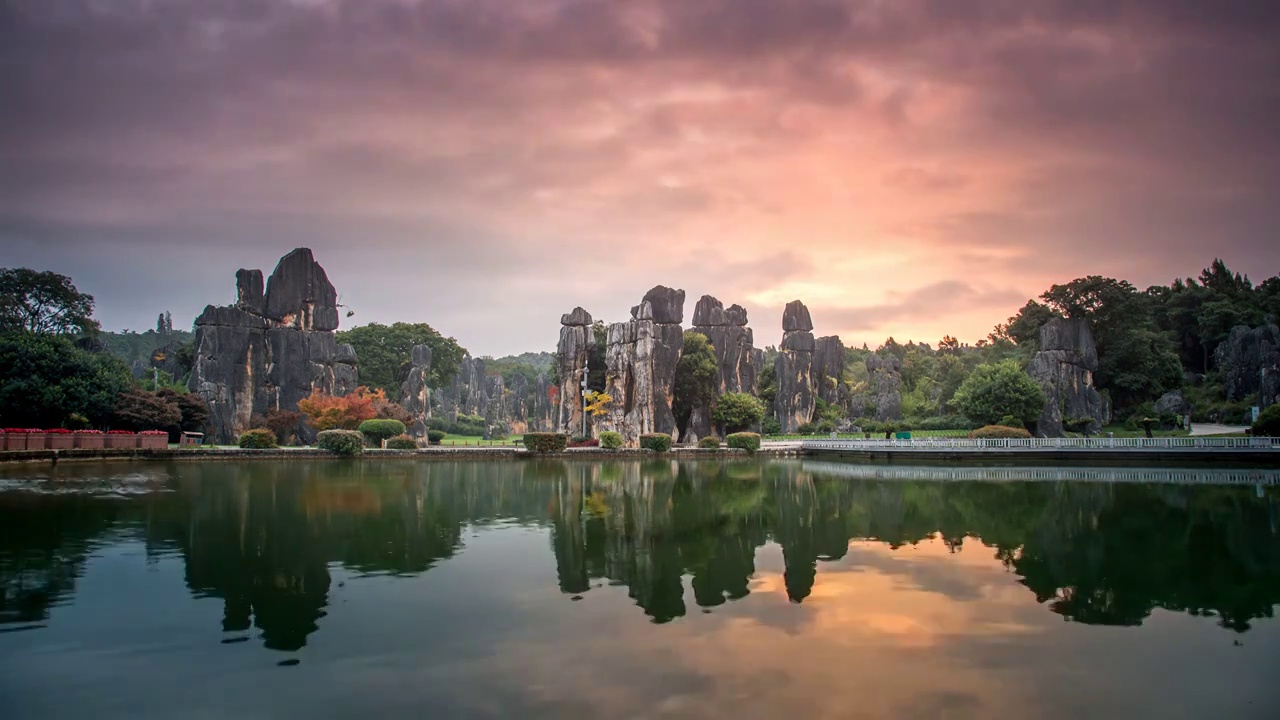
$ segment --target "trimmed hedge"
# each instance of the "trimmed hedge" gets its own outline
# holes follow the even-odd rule
[[[359,431],[345,430],[339,430],[335,429],[318,432],[316,446],[321,449],[328,450],[339,454],[352,456],[359,455],[363,452],[365,442],[364,437]]]
[[[639,444],[641,448],[649,449],[658,452],[665,452],[670,449],[672,442],[670,435],[659,433],[646,433],[639,436]]]
[[[702,438],[697,442],[697,447],[705,449],[719,449],[721,443],[719,438],[713,435]]]
[[[1280,404],[1273,404],[1262,411],[1259,415],[1258,419],[1251,425],[1251,434],[1257,436],[1265,436],[1276,437],[1280,436]]]
[[[988,425],[973,431],[968,436],[973,439],[1019,439],[1030,438],[1031,434],[1026,429],[997,425]]]
[[[413,450],[418,449],[418,443],[416,439],[406,434],[403,434],[387,439],[386,446],[387,449],[407,450]]]
[[[245,431],[238,437],[238,446],[243,449],[271,449],[277,447],[277,438],[275,433],[271,430],[263,428],[256,428]]]
[[[624,442],[621,434],[614,431],[602,431],[599,436],[600,446],[606,449],[619,449],[623,447]]]
[[[361,422],[357,430],[374,446],[380,445],[382,440],[405,434],[407,428],[403,422],[393,419],[372,419]]]
[[[567,444],[567,447],[576,448],[581,448],[598,447],[600,444],[600,440],[593,438],[577,438]]]
[[[750,432],[732,433],[726,437],[726,442],[729,448],[740,449],[746,450],[750,454],[752,454],[761,448],[761,437],[759,434]]]
[[[441,430],[432,429],[427,431],[427,437],[430,444],[440,444],[445,438],[447,434],[445,431]]]
[[[562,452],[566,447],[569,439],[567,435],[562,433],[525,433],[522,438],[523,443],[529,451],[537,453]]]

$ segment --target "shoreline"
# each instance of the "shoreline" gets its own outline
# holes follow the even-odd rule
[[[820,450],[795,446],[763,447],[753,455],[738,449],[708,449],[675,447],[663,453],[642,449],[575,448],[555,453],[533,453],[521,447],[452,447],[446,446],[405,450],[370,449],[353,458],[314,448],[249,449],[231,448],[98,449],[0,451],[0,466],[9,465],[142,461],[323,460],[420,460],[424,461],[569,459],[593,461],[669,458],[691,460],[766,458],[772,459],[829,458],[838,461],[888,465],[904,463],[918,465],[1010,467],[1020,465],[1066,465],[1156,467],[1196,467],[1226,464],[1239,467],[1280,468],[1280,448],[1234,449],[1197,448],[1193,450],[1121,448],[1095,449],[1029,448],[1013,449],[984,448],[933,450],[895,448]]]

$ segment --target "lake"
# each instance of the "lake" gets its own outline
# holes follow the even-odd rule
[[[268,717],[593,718],[1211,718],[1215,720],[1280,718],[1280,626],[1272,616],[1280,597],[1280,489],[1273,482],[1217,484],[1212,471],[1186,474],[1187,482],[1140,482],[1139,470],[1117,470],[1108,482],[1065,480],[972,479],[972,467],[953,480],[942,470],[793,461],[264,461],[0,466],[0,718],[263,718]]]

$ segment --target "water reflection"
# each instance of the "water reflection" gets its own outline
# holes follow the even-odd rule
[[[852,545],[871,543],[889,552],[937,538],[949,552],[993,556],[1051,611],[1075,622],[1106,625],[1138,625],[1156,608],[1215,616],[1223,627],[1242,633],[1280,602],[1280,502],[1275,488],[1126,483],[933,481],[849,479],[841,467],[777,462],[660,462],[376,463],[272,462],[158,465],[164,491],[115,498],[86,493],[0,492],[0,629],[47,624],[59,605],[73,601],[76,581],[94,550],[127,539],[144,541],[148,554],[181,556],[190,593],[223,602],[222,629],[233,642],[255,627],[267,648],[289,652],[303,647],[323,623],[334,590],[333,565],[355,574],[420,575],[464,550],[469,534],[492,524],[522,524],[548,533],[559,591],[576,598],[605,586],[621,586],[653,623],[665,623],[690,613],[688,587],[696,608],[713,608],[747,597],[761,579],[756,568],[758,549],[776,542],[785,565],[779,590],[794,603],[803,603],[822,588],[821,563],[845,558]],[[97,487],[92,468],[59,468],[58,487]]]

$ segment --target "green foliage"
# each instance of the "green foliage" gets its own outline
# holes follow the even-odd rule
[[[372,419],[363,421],[357,428],[360,433],[364,435],[371,445],[376,446],[380,445],[382,440],[404,434],[406,429],[405,424],[399,420],[387,419]]]
[[[697,447],[705,449],[717,449],[720,447],[721,443],[720,439],[714,435],[712,435],[699,439]]]
[[[599,434],[599,439],[601,447],[608,449],[618,449],[622,447],[624,442],[621,434],[614,431],[604,431]]]
[[[445,438],[447,434],[444,430],[430,429],[427,432],[427,437],[430,444],[440,444]]]
[[[566,434],[557,433],[536,432],[538,433],[525,433],[522,437],[523,444],[530,452],[539,453],[546,453],[559,452],[566,449],[569,438]]]
[[[766,435],[776,435],[781,433],[781,423],[777,418],[772,416],[763,419],[761,423],[762,433]]]
[[[256,428],[245,431],[238,437],[238,446],[243,449],[269,449],[277,447],[277,439],[276,434],[273,430],[266,428]]]
[[[176,402],[155,393],[133,389],[119,394],[110,422],[113,429],[131,430],[136,431],[166,429],[180,425],[182,421],[182,413]]]
[[[318,432],[316,446],[320,449],[327,450],[338,454],[350,456],[360,455],[363,451],[365,443],[364,437],[359,431],[349,430],[332,429]]]
[[[460,413],[456,416],[456,420],[451,422],[441,417],[434,417],[427,420],[427,428],[449,434],[472,437],[481,437],[485,434],[486,424],[484,418],[479,416],[472,416]]]
[[[1261,436],[1280,437],[1280,404],[1274,404],[1261,411],[1257,420],[1251,425],[1251,433],[1256,436]]]
[[[121,332],[100,331],[97,336],[98,340],[104,344],[109,352],[124,361],[126,365],[132,367],[135,362],[140,362],[145,367],[151,367],[158,351],[171,355],[160,367],[176,367],[178,373],[173,382],[178,383],[190,372],[194,357],[194,333],[190,331],[171,330],[166,334],[153,330],[140,332],[125,330]]]
[[[123,363],[107,354],[83,350],[65,336],[19,332],[0,334],[0,421],[7,426],[32,427],[60,427],[72,413],[86,417],[93,425],[106,425],[121,393],[132,388],[132,376]]]
[[[977,429],[971,432],[969,437],[976,439],[1022,439],[1031,437],[1030,433],[1024,428],[1011,427],[1000,425],[989,425]]]
[[[390,449],[405,450],[414,450],[418,449],[418,443],[414,438],[406,434],[403,434],[387,439],[386,448]]]
[[[0,332],[25,332],[41,334],[80,335],[94,335],[99,326],[92,318],[94,299],[91,295],[79,292],[69,277],[50,271],[35,271],[28,268],[2,268],[0,272]]]
[[[1008,414],[1023,422],[1034,421],[1044,408],[1045,397],[1041,387],[1025,373],[1016,361],[1009,360],[998,363],[980,366],[974,370],[957,391],[953,402],[965,416],[992,425]]]
[[[302,413],[295,411],[269,409],[264,416],[262,424],[276,434],[277,440],[280,444],[288,444],[295,435],[302,421]]]
[[[760,369],[758,377],[758,399],[763,403],[766,408],[771,408],[775,407],[777,388],[776,367],[776,363],[767,358],[762,369]],[[776,357],[776,350],[774,354]]]
[[[730,433],[726,438],[726,443],[729,448],[746,450],[750,454],[754,454],[761,446],[761,438],[760,434],[749,432]]]
[[[705,335],[691,330],[684,333],[682,354],[676,366],[673,390],[673,411],[678,426],[682,428],[686,426],[694,408],[708,408],[714,400],[718,389],[719,369],[714,350]]]
[[[411,364],[412,348],[416,345],[426,345],[432,348],[432,360],[427,382],[430,387],[441,387],[450,383],[459,370],[466,353],[453,338],[444,336],[426,323],[408,323],[398,322],[389,326],[376,323],[360,326],[336,333],[338,342],[352,345],[359,359],[360,382],[372,389],[381,389],[391,397],[399,397],[401,385],[407,377]]]
[[[1006,339],[1020,346],[1027,346],[1038,350],[1039,330],[1044,324],[1058,315],[1053,309],[1034,300],[1030,300],[1017,314],[1009,319],[1006,324],[998,325],[992,337]]]
[[[730,432],[742,430],[753,426],[761,421],[765,412],[765,405],[758,399],[747,393],[726,393],[717,398],[715,407],[712,412],[712,420]]]
[[[646,433],[639,436],[639,444],[641,448],[652,450],[656,452],[665,452],[669,450],[672,443],[670,435],[661,433]]]

